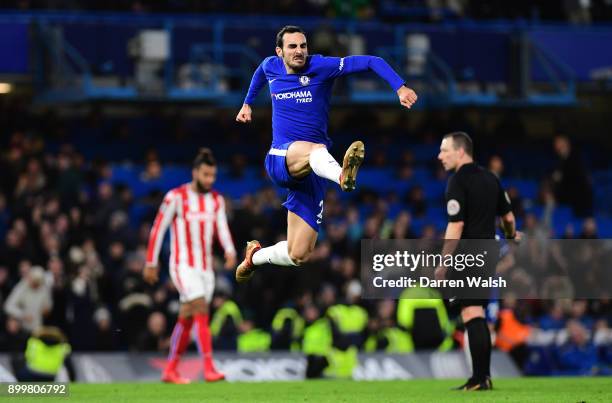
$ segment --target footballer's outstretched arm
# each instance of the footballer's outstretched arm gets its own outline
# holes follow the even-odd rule
[[[387,82],[397,93],[400,103],[408,109],[416,102],[418,97],[414,91],[405,85],[405,82],[382,57],[363,55],[356,55],[342,58],[341,59],[330,57],[324,58],[331,64],[339,68],[333,69],[331,76],[334,77],[368,71],[372,71]]]
[[[261,64],[256,70],[253,75],[249,88],[241,109],[237,115],[236,120],[237,122],[246,123],[250,123],[252,119],[252,111],[250,105],[253,101],[259,92],[263,87],[266,83],[266,77]]]

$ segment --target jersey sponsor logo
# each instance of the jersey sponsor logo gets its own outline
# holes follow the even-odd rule
[[[453,216],[459,213],[460,209],[460,205],[458,201],[454,199],[452,199],[447,202],[447,211],[448,215]]]
[[[187,212],[186,217],[188,221],[207,221],[214,220],[215,218],[215,214],[210,212],[194,212],[191,211]]]
[[[296,103],[305,103],[312,102],[312,94],[310,90],[304,90],[300,91],[296,91],[283,93],[271,93],[273,98],[278,101],[295,99]]]
[[[302,86],[307,86],[310,82],[310,78],[307,76],[301,76],[299,79],[300,82]]]

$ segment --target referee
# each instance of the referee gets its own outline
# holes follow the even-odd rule
[[[497,216],[501,216],[501,226],[507,239],[519,240],[521,234],[516,231],[515,218],[512,212],[509,197],[504,191],[499,180],[494,174],[474,163],[473,158],[473,144],[469,135],[463,132],[454,132],[445,135],[442,141],[438,157],[446,171],[454,171],[454,175],[449,178],[445,195],[448,220],[445,238],[444,254],[457,252],[457,242],[448,242],[448,240],[486,240],[495,238]],[[467,332],[473,371],[472,377],[457,390],[492,390],[490,370],[491,351],[492,347],[490,334],[485,318],[485,307],[488,303],[488,295],[465,294],[458,298],[451,298],[451,303],[461,308],[461,316]],[[489,258],[482,276],[494,275],[498,253],[487,247]],[[453,270],[448,274],[446,268],[441,267],[436,270],[436,279],[459,278],[465,273]],[[477,242],[481,248],[483,242],[472,241],[472,243],[461,241],[460,249],[462,253],[471,252]]]

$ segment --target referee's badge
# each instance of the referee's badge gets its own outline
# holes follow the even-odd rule
[[[299,80],[302,86],[307,86],[310,82],[310,78],[307,76],[300,76]]]
[[[453,216],[459,213],[460,209],[460,205],[458,201],[454,199],[452,199],[447,202],[447,212],[449,216]]]

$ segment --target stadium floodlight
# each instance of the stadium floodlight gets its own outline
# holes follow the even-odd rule
[[[12,89],[12,84],[8,83],[0,83],[0,94],[7,94],[11,92],[13,88]]]

